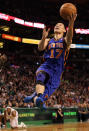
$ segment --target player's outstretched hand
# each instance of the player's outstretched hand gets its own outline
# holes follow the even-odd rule
[[[43,30],[42,38],[45,39],[47,38],[50,30],[50,29],[49,27],[46,31],[46,26]]]
[[[72,14],[69,18],[69,22],[74,22],[76,20],[77,14]]]

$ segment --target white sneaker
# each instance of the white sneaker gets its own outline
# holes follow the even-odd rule
[[[27,126],[22,122],[21,121],[21,126],[22,128],[26,128]]]

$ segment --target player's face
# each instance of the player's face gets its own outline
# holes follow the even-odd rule
[[[7,111],[10,116],[11,110],[10,108],[9,108],[7,108]]]
[[[65,28],[63,23],[57,23],[54,28],[54,33],[62,33],[66,32]]]

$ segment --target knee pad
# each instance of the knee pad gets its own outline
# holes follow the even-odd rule
[[[46,72],[42,71],[38,72],[38,73],[36,77],[36,83],[39,84],[43,85],[46,84],[47,80],[48,82],[49,76]]]

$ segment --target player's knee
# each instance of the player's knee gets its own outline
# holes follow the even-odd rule
[[[37,74],[36,79],[36,83],[38,84],[45,85],[49,78],[49,76],[46,72],[42,71],[41,71]]]
[[[41,71],[37,74],[36,79],[36,91],[38,98],[40,95],[40,98],[43,94],[45,90],[45,85],[47,82],[49,78],[49,76],[46,72],[42,71]]]

